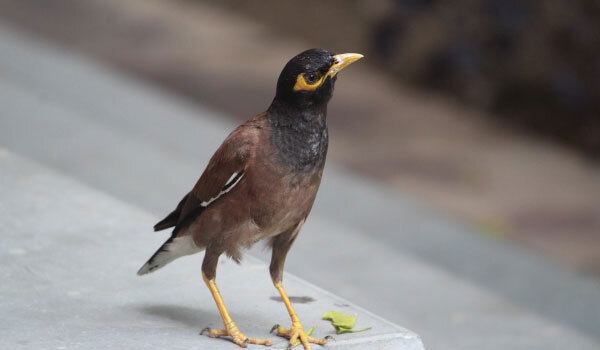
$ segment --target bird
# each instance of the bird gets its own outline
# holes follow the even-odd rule
[[[201,267],[203,279],[214,299],[224,324],[224,329],[204,329],[211,338],[228,337],[237,345],[245,348],[249,344],[272,345],[272,340],[248,337],[241,332],[230,316],[216,283],[216,272],[219,257],[224,254],[240,264],[243,250],[264,239],[273,250],[269,270],[273,285],[279,292],[291,319],[290,329],[276,325],[277,335],[289,339],[288,348],[292,348],[298,340],[307,349],[311,349],[311,343],[324,345],[329,338],[314,338],[307,335],[282,285],[284,263],[289,250],[296,239],[312,208],[322,178],[328,147],[327,106],[332,96],[338,72],[364,56],[356,53],[335,54],[326,50],[317,48],[304,51],[289,60],[281,72],[277,81],[275,96],[267,110],[246,121],[231,132],[216,151],[193,188],[183,197],[174,210],[154,226],[155,231],[173,228],[170,237],[138,271],[138,276],[150,273],[183,256],[205,251]]]

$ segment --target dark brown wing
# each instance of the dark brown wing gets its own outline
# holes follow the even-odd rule
[[[206,168],[194,187],[180,202],[176,209],[164,219],[155,225],[155,230],[160,230],[175,226],[174,235],[182,228],[199,216],[204,210],[208,206],[222,195],[232,190],[237,183],[243,176],[249,161],[252,157],[259,135],[264,114],[261,114],[241,125],[230,134],[211,158]]]

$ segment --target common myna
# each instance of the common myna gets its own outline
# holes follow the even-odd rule
[[[247,343],[271,345],[271,339],[249,338],[240,331],[229,315],[215,281],[218,258],[223,252],[238,263],[242,257],[241,250],[250,247],[259,240],[268,239],[272,250],[270,269],[271,278],[288,310],[292,323],[290,330],[278,326],[277,335],[289,338],[290,347],[299,339],[306,350],[311,348],[310,343],[325,344],[327,340],[307,336],[282,285],[283,266],[287,254],[311,210],[321,180],[328,147],[327,104],[332,96],[338,72],[345,67],[363,57],[359,54],[334,54],[322,49],[309,49],[292,58],[285,66],[278,79],[275,98],[267,110],[242,124],[229,135],[211,158],[207,167],[191,191],[183,197],[173,212],[153,227],[155,231],[174,227],[171,236],[137,273],[141,275],[157,270],[177,258],[206,250],[202,265],[203,278],[213,296],[222,317],[225,329],[208,329],[210,337],[230,336],[235,344],[246,348]]]

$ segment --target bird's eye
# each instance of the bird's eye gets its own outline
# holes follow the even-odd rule
[[[298,74],[296,79],[296,83],[293,88],[294,91],[313,91],[317,89],[321,84],[323,82],[324,76],[323,74],[317,71],[307,72]]]
[[[317,74],[313,73],[307,73],[305,76],[306,82],[310,84],[311,84],[315,83],[318,79],[318,78]]]

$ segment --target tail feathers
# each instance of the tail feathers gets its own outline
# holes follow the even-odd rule
[[[154,231],[158,231],[173,227],[177,225],[181,212],[187,200],[189,193],[181,199],[177,206],[175,210],[172,211],[169,215],[159,222],[154,226]]]
[[[191,236],[173,237],[169,238],[155,253],[140,269],[137,273],[140,276],[154,271],[166,265],[176,259],[182,256],[194,254],[205,249],[197,247]]]
[[[166,229],[172,227],[176,225],[179,217],[179,211],[175,211],[171,213],[165,218],[159,222],[153,227],[154,231],[158,231]]]

